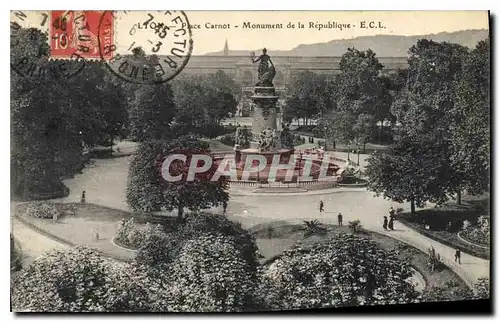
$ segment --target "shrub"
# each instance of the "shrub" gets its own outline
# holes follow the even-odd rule
[[[235,133],[230,133],[232,134],[227,134],[221,137],[220,140],[221,143],[230,146],[234,146],[236,142],[236,140]]]
[[[436,252],[432,245],[428,250],[428,267],[431,272],[433,272],[437,270],[441,270],[444,266],[444,264],[439,254],[437,253]]]
[[[490,283],[489,278],[483,277],[484,278],[479,278],[477,283],[474,286],[475,291],[474,298],[477,299],[489,299],[490,297]]]
[[[125,264],[127,265],[110,266],[107,280],[111,286],[106,292],[104,304],[108,312],[159,312],[166,311],[167,307],[166,295],[167,295],[166,283],[164,283],[164,277],[157,277],[151,274],[149,269],[145,266],[134,264]]]
[[[12,309],[16,312],[133,312],[166,311],[166,285],[163,280],[150,276],[147,267],[137,265],[119,264],[106,260],[95,251],[84,247],[77,247],[64,251],[51,252],[38,259],[31,265],[12,278],[11,289],[11,297]]]
[[[138,264],[147,266],[161,270],[168,266],[177,256],[183,241],[177,237],[177,234],[167,234],[162,232],[157,235],[153,235],[147,236],[145,240],[141,244],[136,255],[135,260]]]
[[[58,251],[49,253],[38,259],[19,274],[13,277],[11,285],[11,300],[13,312],[100,312],[105,311],[105,295],[109,286],[106,280],[107,265],[102,258],[96,251],[82,247],[77,247],[64,252]]]
[[[187,241],[181,250],[178,258],[172,263],[168,274],[170,281],[168,297],[168,311],[183,312],[229,312],[251,310],[254,306],[254,290],[257,283],[255,274],[249,271],[246,262],[233,239],[223,235],[208,235]]]
[[[19,249],[16,247],[14,238],[12,234],[10,236],[10,267],[12,271],[17,271],[21,269],[22,267],[21,261],[22,255]]]
[[[26,209],[26,213],[28,216],[45,219],[52,219],[55,217],[57,218],[61,216],[61,211],[55,206],[57,205],[46,203],[33,203],[28,205]]]
[[[323,236],[326,234],[327,230],[318,220],[313,220],[309,221],[303,221],[304,225],[302,229],[304,232],[304,238],[310,237],[310,236],[314,235],[318,235]]]
[[[257,272],[258,262],[258,249],[255,242],[255,237],[241,227],[241,224],[233,222],[222,215],[206,213],[195,213],[187,216],[174,233],[168,234],[157,232],[144,239],[139,249],[136,259],[138,263],[156,267],[161,270],[172,263],[177,258],[180,251],[187,242],[209,234],[224,236],[234,240],[236,246],[247,263],[247,268],[255,273]]]
[[[368,239],[348,234],[338,234],[327,244],[315,245],[310,249],[298,248],[286,251],[282,257],[277,260],[264,272],[262,290],[266,292],[263,296],[270,309],[276,309],[283,310],[351,306],[376,304],[380,305],[389,304],[407,303],[418,300],[418,294],[407,280],[413,274],[408,263],[399,261],[393,254],[385,251]]]
[[[356,220],[352,221],[349,221],[348,225],[350,229],[353,234],[358,232],[361,228],[360,220]]]
[[[134,218],[128,219],[130,220],[122,219],[119,223],[118,228],[116,234],[115,240],[119,243],[132,248],[136,249],[140,247],[145,240],[151,236],[156,236],[163,233],[163,228],[160,224],[154,225],[148,223],[143,226],[137,226],[135,223]]]
[[[225,236],[232,238],[244,258],[252,269],[256,269],[258,260],[257,257],[258,248],[255,242],[255,237],[246,230],[242,228],[241,224],[230,220],[226,217],[220,214],[202,213],[195,213],[188,216],[178,231],[178,238],[185,240],[195,239],[200,236],[210,234],[215,234]]]
[[[470,289],[463,287],[451,287],[447,285],[446,287],[436,287],[436,286],[429,288],[425,289],[422,295],[424,302],[437,302],[450,301],[469,300],[473,298],[473,294]]]
[[[490,222],[488,218],[484,216],[479,216],[478,220],[476,225],[463,225],[467,228],[461,231],[461,236],[475,243],[485,245],[490,245]]]

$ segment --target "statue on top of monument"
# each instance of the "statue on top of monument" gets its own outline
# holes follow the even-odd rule
[[[267,55],[267,50],[265,47],[262,51],[262,55],[256,58],[254,52],[251,53],[251,59],[253,63],[260,61],[258,69],[258,76],[259,82],[255,86],[273,87],[272,82],[276,74],[276,71],[274,66],[269,55]]]

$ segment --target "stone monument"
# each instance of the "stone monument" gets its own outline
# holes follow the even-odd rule
[[[254,53],[251,54],[252,63],[259,62],[258,73],[259,82],[255,86],[253,95],[250,97],[255,104],[254,109],[252,122],[250,147],[246,149],[236,151],[237,155],[237,162],[244,161],[248,155],[255,154],[264,155],[268,161],[268,165],[270,166],[274,156],[279,153],[281,161],[286,162],[293,152],[293,149],[282,149],[279,130],[277,124],[277,102],[279,97],[276,93],[275,88],[272,82],[276,72],[275,68],[269,55],[267,55],[267,50],[264,48],[261,55],[256,58]],[[267,167],[260,176],[259,180],[266,180],[266,173],[270,172]]]

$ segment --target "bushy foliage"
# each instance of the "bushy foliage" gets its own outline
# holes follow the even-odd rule
[[[215,234],[225,236],[234,240],[236,246],[251,269],[255,271],[257,264],[257,256],[258,248],[256,244],[254,236],[242,227],[240,223],[229,220],[227,217],[219,214],[203,213],[195,213],[188,216],[178,232],[178,237],[187,240],[194,239],[200,236],[208,234]]]
[[[356,220],[352,221],[350,221],[349,220],[348,225],[352,233],[357,233],[361,228],[360,220]]]
[[[178,312],[227,312],[242,311],[252,307],[254,291],[256,284],[256,279],[254,273],[248,271],[246,262],[233,239],[226,236],[209,235],[188,241],[181,250],[178,258],[171,266],[169,272],[170,283],[168,297],[168,310]]]
[[[12,309],[17,312],[135,312],[166,311],[166,285],[162,280],[150,275],[148,267],[134,264],[120,264],[107,260],[96,252],[84,247],[77,247],[69,250],[49,253],[38,259],[34,263],[12,279],[11,288]]]
[[[418,300],[418,294],[407,280],[412,274],[410,267],[407,263],[400,262],[395,256],[386,252],[367,239],[352,235],[344,234],[338,234],[326,245],[316,245],[309,249],[298,248],[285,252],[283,256],[273,263],[265,273],[264,280],[268,283],[262,288],[268,291],[265,300],[269,305],[271,309],[280,309],[319,308],[362,305],[408,303]]]
[[[21,269],[22,267],[21,261],[22,255],[21,251],[16,246],[14,238],[12,234],[10,236],[10,267],[11,271],[17,271]]]
[[[465,229],[460,232],[460,236],[475,243],[485,245],[490,245],[490,220],[486,217],[482,216],[479,217],[476,225],[468,225]]]
[[[33,203],[29,205],[28,205],[26,209],[26,213],[28,216],[45,219],[51,219],[60,217],[62,213],[55,205],[47,203]]]
[[[436,253],[435,249],[431,246],[432,247],[428,249],[428,267],[431,272],[433,272],[437,270],[440,270],[445,267],[444,263],[442,261],[440,254]]]
[[[484,278],[479,278],[477,283],[474,286],[475,291],[474,298],[477,299],[489,299],[490,297],[490,289],[491,287],[489,278],[483,277]]]
[[[452,288],[448,287],[432,287],[424,290],[422,296],[424,302],[431,302],[452,301],[469,300],[473,298],[473,293],[470,289],[462,287],[459,288],[455,287]]]
[[[27,312],[100,312],[105,311],[105,294],[110,286],[106,280],[107,265],[99,254],[92,250],[82,247],[78,247],[64,252],[56,251],[48,254],[40,258],[13,278],[11,285],[11,298],[13,310]]]
[[[490,299],[490,283],[488,278],[479,278],[477,283],[474,284],[474,291],[464,287],[458,287],[455,285],[448,285],[445,287],[434,287],[424,290],[423,295],[423,301],[427,302],[442,301],[476,300],[477,299]]]
[[[165,233],[161,233],[155,236],[153,235],[147,237],[141,244],[140,248],[138,250],[135,260],[138,264],[150,267],[156,270],[155,273],[162,274],[162,270],[163,270],[170,265],[172,261],[176,259],[182,245],[182,239],[178,237],[178,234],[172,233],[169,234]]]
[[[231,147],[235,145],[236,141],[235,135],[234,133],[232,134],[227,134],[221,137],[220,140],[221,143],[227,145]]]
[[[316,235],[325,235],[327,231],[323,224],[321,223],[317,220],[313,220],[309,221],[303,221],[304,224],[302,228],[304,234],[304,238],[311,237],[309,236]]]
[[[166,284],[163,283],[163,279],[156,278],[150,274],[148,267],[140,265],[134,264],[129,264],[117,266],[111,266],[109,272],[107,280],[111,286],[107,291],[104,304],[108,311],[113,312],[160,312],[166,310],[167,302],[166,297],[167,293]]]
[[[155,225],[148,223],[145,225],[141,225],[139,226],[135,223],[134,218],[128,219],[130,220],[123,219],[119,222],[118,227],[116,234],[115,240],[119,243],[132,248],[139,248],[143,242],[152,236],[156,236],[160,235],[163,231],[163,227],[159,224]]]

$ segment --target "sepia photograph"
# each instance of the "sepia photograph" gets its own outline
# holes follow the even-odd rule
[[[488,11],[333,11],[12,10],[10,16],[10,311],[17,313],[257,313],[462,312],[491,313],[491,114],[491,17]]]

